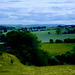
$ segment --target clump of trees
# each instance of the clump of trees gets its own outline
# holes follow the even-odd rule
[[[67,27],[66,30],[68,30],[62,33],[63,34],[75,34],[75,29],[71,30],[70,31]]]
[[[64,39],[64,43],[75,43],[75,39],[71,39],[69,37],[68,39]]]
[[[50,39],[50,43],[53,43],[54,42],[53,39]]]
[[[56,30],[56,32],[58,35],[61,34],[61,27],[57,27]]]
[[[56,39],[56,41],[54,42],[58,43],[62,43],[62,40]]]
[[[4,42],[5,40],[5,35],[4,34],[0,34],[0,42]]]
[[[2,55],[2,51],[0,49],[0,55]]]
[[[75,38],[73,39],[67,38],[63,40],[63,41],[59,39],[57,39],[56,38],[55,43],[75,43]],[[50,39],[49,41],[50,43],[54,43],[53,39]]]
[[[70,51],[69,51],[64,54],[56,56],[56,57],[60,62],[60,64],[74,64],[75,66],[75,47]]]
[[[27,31],[23,32],[24,31],[14,31],[7,33],[6,38],[6,44],[4,45],[12,47],[11,48],[11,52],[9,53],[11,53],[18,57],[23,64],[29,65],[44,66],[49,65],[48,59],[50,59],[50,57],[49,53],[45,51],[40,49],[40,42],[36,36],[36,35],[33,34]]]

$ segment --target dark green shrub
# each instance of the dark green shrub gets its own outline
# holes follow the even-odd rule
[[[62,31],[61,27],[57,27],[56,30],[56,32],[58,35],[61,34],[61,29]]]
[[[60,61],[54,56],[52,56],[50,60],[49,58],[49,61],[50,65],[59,65],[60,63]]]
[[[0,55],[2,55],[2,51],[0,51]]]
[[[75,43],[75,39],[71,39],[69,37],[68,39],[64,39],[64,43]]]
[[[61,62],[58,64],[63,65],[64,63],[63,58],[64,60],[64,55],[60,56],[59,54],[58,56],[55,57]]]
[[[48,34],[51,34],[49,31]]]
[[[33,59],[32,57],[32,63],[36,65],[37,66],[48,66],[49,64],[48,60],[50,57],[48,52],[44,51],[39,49],[40,50],[36,50],[38,51],[33,53],[32,54]]]
[[[50,39],[50,43],[53,43],[53,39]]]
[[[3,46],[4,45],[0,45],[0,54],[1,56],[3,52],[3,48],[2,50]]]
[[[62,40],[57,39],[55,42],[58,43],[62,43]]]

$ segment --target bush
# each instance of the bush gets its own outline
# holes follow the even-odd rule
[[[58,43],[62,43],[62,40],[57,39],[55,42]]]
[[[62,31],[61,27],[57,27],[56,30],[56,32],[58,35],[61,34],[61,29]]]
[[[4,53],[3,48],[5,46],[1,45],[0,45],[0,55],[2,55],[3,51]]]
[[[0,55],[2,55],[2,51],[0,51]]]
[[[64,59],[65,59],[63,54],[61,55],[56,56],[56,58],[61,62],[58,64],[63,65],[64,63]]]
[[[50,65],[48,61],[49,57],[50,59],[49,53],[43,50],[39,50],[41,49],[37,50],[37,52],[33,53],[32,54],[33,57],[32,62],[34,64],[37,66],[46,66]]]
[[[50,43],[53,43],[53,39],[50,39]]]
[[[50,60],[49,58],[49,61],[50,65],[59,65],[60,63],[60,61],[54,56],[52,56]]]
[[[51,34],[49,31],[48,34]]]
[[[69,37],[68,39],[64,39],[64,43],[75,43],[75,39],[71,39]]]

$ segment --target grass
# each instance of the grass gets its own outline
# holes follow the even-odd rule
[[[0,75],[75,75],[75,65],[65,65],[51,66],[46,66],[40,67],[30,66],[26,66],[20,63],[18,59],[13,55],[7,53],[3,53],[2,57],[1,55],[0,58],[4,58],[2,59],[0,59]],[[12,64],[10,63],[11,57],[13,59],[14,63]]]
[[[11,30],[7,30],[7,32],[3,32],[4,35],[8,34],[6,33],[13,31]]]
[[[48,52],[52,55],[54,56],[63,54],[67,52],[68,51],[72,50],[73,48],[74,46],[75,48],[75,43],[54,43],[52,44],[42,44],[41,49],[42,49]]]
[[[51,30],[47,31],[41,31],[31,32],[37,35],[35,36],[39,37],[37,38],[43,42],[49,42],[50,39],[53,39],[55,41],[57,39],[64,40],[66,38],[75,38],[75,34],[63,34],[57,35],[55,30]],[[48,34],[49,31],[51,34]]]

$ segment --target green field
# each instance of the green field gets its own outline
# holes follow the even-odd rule
[[[50,39],[53,39],[55,41],[57,39],[64,40],[66,38],[75,38],[75,34],[62,34],[58,35],[56,34],[56,30],[50,30],[46,31],[36,31],[31,33],[36,34],[36,36],[37,36],[40,41],[41,39],[41,42],[49,42]],[[8,30],[8,32],[4,32],[3,34],[5,34],[5,35],[12,30]],[[48,34],[49,31],[51,34]],[[62,30],[62,32],[64,31],[66,30]]]
[[[3,32],[4,35],[8,34],[6,33],[13,31],[11,30],[7,30],[7,32]]]
[[[49,42],[50,39],[53,39],[55,41],[57,39],[64,40],[66,38],[75,38],[75,34],[63,34],[57,35],[55,30],[51,30],[47,31],[41,31],[31,32],[37,35],[35,36],[39,37],[37,38],[43,42]],[[51,34],[48,34],[49,31]]]
[[[72,50],[73,48],[74,46],[75,48],[75,43],[58,43],[60,44],[56,43],[52,43],[54,44],[42,44],[41,49],[42,49],[48,52],[52,55],[55,56],[56,55],[60,55],[66,53],[68,51]]]
[[[45,66],[41,67],[31,66],[26,66],[20,63],[18,59],[13,55],[5,53],[4,52],[2,56],[0,56],[0,75],[75,75],[75,65],[65,65],[51,66]],[[12,63],[14,64],[10,63],[11,59],[11,57],[14,62]]]

